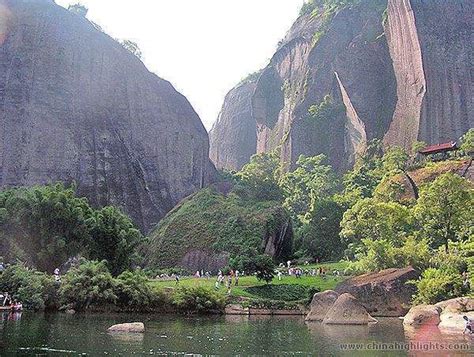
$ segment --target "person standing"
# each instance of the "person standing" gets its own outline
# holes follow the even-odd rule
[[[59,268],[56,268],[54,271],[54,278],[56,283],[61,283],[60,271]]]
[[[282,272],[279,270],[277,274],[278,280],[281,281],[282,279]]]
[[[238,286],[239,282],[239,272],[237,269],[235,272],[235,286]]]

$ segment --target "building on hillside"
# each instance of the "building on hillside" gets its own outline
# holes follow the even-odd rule
[[[420,154],[424,156],[431,156],[434,160],[439,159],[439,160],[443,160],[447,158],[449,152],[456,151],[459,149],[456,142],[451,141],[451,142],[434,145],[428,146],[419,151],[419,155]]]

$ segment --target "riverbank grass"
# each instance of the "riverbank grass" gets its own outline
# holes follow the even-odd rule
[[[326,276],[304,276],[297,278],[294,276],[283,275],[280,281],[276,276],[271,283],[273,285],[298,285],[309,288],[316,288],[322,291],[333,289],[341,282],[348,278],[343,276],[335,276],[331,274],[335,270],[343,272],[347,263],[341,262],[329,263],[304,266],[303,269],[311,271],[313,269],[317,270],[320,266],[324,266],[328,270]],[[199,286],[211,289],[215,289],[216,276],[212,276],[209,280],[205,278],[185,277],[181,278],[178,286],[174,280],[150,280],[149,284],[155,287],[166,289],[174,289],[180,286],[189,287],[195,287]],[[252,287],[266,286],[265,282],[259,280],[254,276],[244,276],[239,279],[239,286],[232,285],[231,292],[231,297],[242,297],[258,299],[262,297],[247,290]],[[227,289],[224,283],[217,291],[222,294],[227,294]],[[280,300],[277,298],[267,297],[276,300]]]

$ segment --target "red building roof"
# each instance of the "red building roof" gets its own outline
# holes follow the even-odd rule
[[[420,154],[427,155],[435,154],[445,152],[456,150],[457,150],[457,146],[456,142],[452,142],[445,143],[429,146],[419,151]]]

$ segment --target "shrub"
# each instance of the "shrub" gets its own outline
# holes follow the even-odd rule
[[[25,308],[36,310],[41,310],[54,307],[57,302],[57,286],[54,281],[53,277],[21,265],[12,265],[0,274],[0,291],[4,292],[8,292],[17,300],[23,303]]]
[[[181,287],[176,290],[172,297],[172,304],[180,311],[190,313],[190,312],[201,313],[206,313],[223,310],[225,305],[225,297],[210,289],[198,286],[196,287]]]
[[[85,310],[92,306],[105,305],[115,303],[117,299],[114,291],[116,287],[115,282],[106,265],[105,261],[100,262],[96,261],[87,261],[83,260],[79,266],[71,269],[63,277],[61,286],[59,291],[62,304],[67,305],[71,305],[78,310]]]
[[[127,271],[117,277],[115,287],[115,294],[117,297],[117,303],[122,309],[138,311],[150,310],[164,303],[165,297],[164,293],[160,290],[154,289],[149,285],[147,276],[142,271],[132,272]]]
[[[423,272],[420,280],[412,281],[408,282],[416,286],[418,291],[414,297],[414,304],[433,304],[445,300],[461,296],[467,292],[465,287],[463,287],[462,278],[460,274],[452,270],[444,270],[433,268],[429,268]]]

